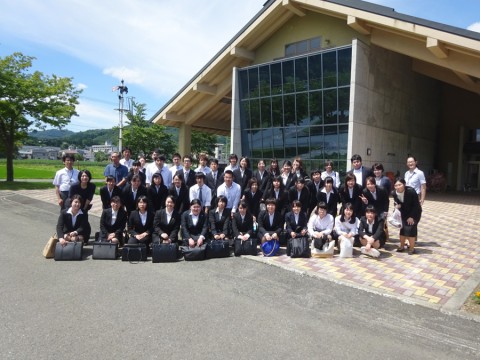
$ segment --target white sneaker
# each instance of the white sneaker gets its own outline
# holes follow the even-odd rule
[[[374,258],[378,258],[380,256],[380,252],[376,249],[375,248],[371,248],[368,251],[364,245],[362,248],[361,246],[361,253],[363,254]]]

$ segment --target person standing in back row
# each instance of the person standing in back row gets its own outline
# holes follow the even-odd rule
[[[426,180],[423,171],[417,168],[417,159],[413,156],[409,156],[407,159],[407,164],[408,170],[405,174],[404,178],[406,182],[406,185],[412,187],[416,192],[419,198],[420,205],[423,206],[426,194]]]
[[[351,159],[352,167],[352,169],[346,174],[351,174],[355,175],[356,181],[357,184],[361,186],[362,190],[366,187],[366,178],[370,176],[374,176],[374,175],[371,169],[368,169],[362,166],[362,159],[360,155],[358,154],[354,154]]]
[[[73,168],[75,158],[73,154],[65,154],[62,156],[62,160],[65,166],[63,169],[57,171],[54,178],[53,183],[56,193],[58,205],[60,206],[60,210],[65,209],[65,203],[69,196],[70,187],[75,184],[79,182],[79,171]]]

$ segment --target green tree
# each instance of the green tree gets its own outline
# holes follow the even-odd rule
[[[6,153],[6,159],[7,181],[14,181],[13,158],[22,140],[28,136],[28,131],[31,127],[42,129],[47,125],[55,126],[60,128],[69,123],[72,116],[77,115],[75,110],[81,90],[75,89],[70,78],[57,77],[56,75],[48,76],[38,71],[33,72],[28,71],[32,66],[32,62],[35,58],[17,52],[5,57],[0,57],[0,150]]]
[[[204,153],[210,156],[214,156],[215,146],[217,142],[217,135],[213,134],[210,134],[194,130],[192,130],[191,141],[191,154],[198,158],[199,154]]]
[[[158,148],[168,156],[169,155],[175,152],[176,147],[172,135],[166,132],[166,127],[150,123],[150,122],[145,119],[146,115],[146,105],[141,103],[135,103],[133,100],[132,105],[133,112],[127,112],[128,125],[125,128],[123,134],[124,145],[130,148],[133,155],[145,154],[149,154],[153,149]]]
[[[94,158],[96,162],[107,162],[109,158],[108,154],[107,154],[103,152],[99,151],[94,154]]]

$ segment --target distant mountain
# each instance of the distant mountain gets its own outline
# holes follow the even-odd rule
[[[74,132],[68,130],[50,129],[49,130],[37,131],[30,132],[28,135],[31,137],[38,139],[58,139],[66,137],[75,134]]]

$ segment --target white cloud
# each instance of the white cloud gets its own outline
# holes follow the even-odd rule
[[[129,69],[124,66],[120,67],[110,67],[103,70],[103,74],[109,75],[118,80],[127,79],[129,83],[138,84],[143,84],[146,76],[142,72],[141,70],[137,68],[133,69]]]
[[[76,87],[76,88],[80,90],[84,90],[88,88],[88,86],[87,85],[82,83],[78,83]]]
[[[76,110],[79,116],[72,117],[71,121],[67,128],[76,131],[84,131],[90,129],[103,129],[118,126],[119,122],[119,115],[110,105],[100,105],[88,100],[80,99],[79,104],[76,108]]]
[[[475,22],[477,23],[474,23],[467,27],[467,29],[471,31],[480,32],[480,22]]]

